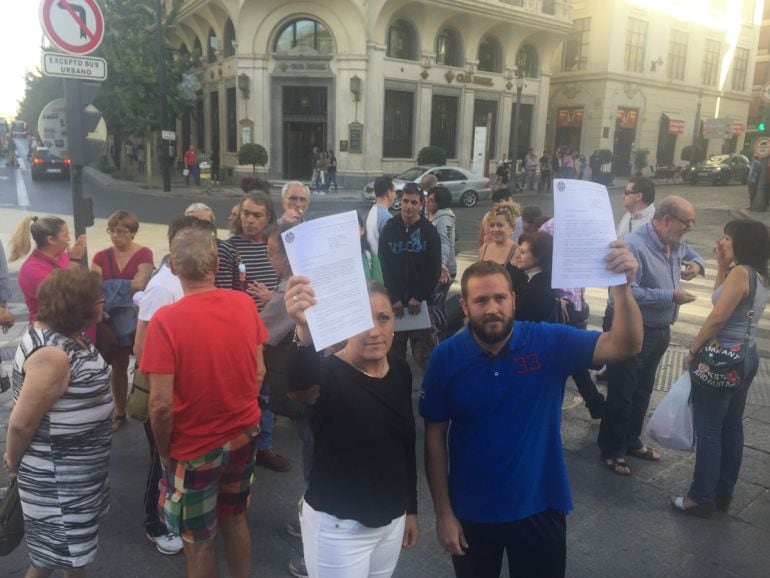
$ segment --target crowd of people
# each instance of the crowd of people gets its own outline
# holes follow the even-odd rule
[[[425,425],[425,465],[439,543],[451,556],[457,577],[499,577],[504,553],[517,575],[563,576],[566,568],[566,515],[573,504],[559,432],[565,381],[572,376],[592,418],[599,419],[598,451],[610,474],[631,476],[630,458],[658,462],[662,454],[642,441],[642,427],[658,367],[680,308],[695,299],[679,283],[705,273],[705,262],[683,239],[695,224],[695,207],[683,198],[671,195],[656,204],[654,184],[641,176],[630,180],[624,194],[624,214],[606,257],[606,267],[627,281],[610,289],[602,332],[588,330],[584,288],[552,288],[553,219],[535,207],[521,207],[505,189],[497,190],[480,226],[478,259],[461,274],[459,303],[468,324],[454,331],[446,296],[458,273],[456,220],[449,191],[430,178],[403,187],[400,212],[390,215],[396,187],[389,176],[375,179],[376,204],[359,224],[363,268],[368,283],[373,328],[317,353],[304,312],[316,303],[312,279],[292,275],[281,233],[309,218],[310,189],[298,181],[282,187],[280,215],[274,206],[267,181],[252,176],[242,181],[244,195],[228,216],[231,237],[218,240],[213,210],[196,202],[168,227],[169,254],[160,260],[136,241],[140,221],[131,211],[117,211],[107,219],[111,246],[95,254],[89,269],[81,265],[86,245],[84,236],[72,243],[66,222],[52,216],[22,219],[10,243],[10,261],[26,257],[17,277],[29,310],[29,327],[16,354],[12,379],[13,407],[3,464],[18,480],[31,565],[27,576],[37,578],[62,568],[68,577],[81,576],[96,556],[98,524],[109,505],[107,476],[111,437],[130,415],[143,421],[150,459],[144,496],[146,538],[163,554],[185,553],[188,577],[218,576],[215,537],[220,533],[230,576],[248,576],[252,546],[246,517],[255,466],[286,473],[294,465],[271,448],[274,414],[294,422],[302,448],[302,474],[307,488],[287,523],[287,532],[302,538],[304,557],[287,561],[295,577],[392,576],[402,549],[412,549],[418,540],[416,429],[408,351],[424,375],[418,409]],[[715,338],[725,345],[742,344],[750,309],[746,386],[728,394],[692,389],[698,446],[692,485],[685,495],[672,499],[673,511],[706,518],[729,507],[740,469],[743,438],[741,419],[748,389],[757,370],[756,327],[768,297],[768,228],[754,221],[730,221],[718,243],[714,309],[691,344],[688,366],[701,347]],[[397,332],[399,319],[428,309],[427,327]],[[605,365],[608,380],[606,400],[588,371]],[[129,355],[137,360],[128,398]],[[13,323],[0,308],[0,324]]]

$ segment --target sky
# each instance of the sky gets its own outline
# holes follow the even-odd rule
[[[39,1],[33,0],[0,0],[0,7],[9,9],[0,34],[0,116],[9,120],[14,117],[18,104],[24,93],[24,76],[26,70],[33,70],[40,66],[40,48],[42,33],[38,20]]]

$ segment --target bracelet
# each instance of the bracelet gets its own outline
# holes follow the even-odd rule
[[[310,346],[304,344],[300,339],[298,336],[297,331],[296,324],[295,326],[292,341],[298,348],[306,348]]]

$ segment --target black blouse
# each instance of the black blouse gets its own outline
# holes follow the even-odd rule
[[[557,322],[556,315],[558,301],[555,292],[551,287],[551,274],[545,271],[535,274],[530,280],[525,273],[517,269],[511,272],[514,292],[516,296],[516,305],[515,316],[517,320],[537,322]]]
[[[415,426],[412,404],[412,374],[405,361],[388,355],[389,371],[383,378],[369,377],[334,355],[321,360],[312,348],[298,347],[293,343],[288,363],[290,390],[305,390],[318,383],[321,392],[309,422],[314,436],[313,462],[305,499],[313,508],[343,519],[353,519],[368,527],[384,526],[405,513],[417,513]]]

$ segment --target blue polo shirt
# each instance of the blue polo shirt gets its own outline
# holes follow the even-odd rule
[[[569,326],[515,321],[513,334],[506,347],[494,358],[478,346],[468,328],[438,346],[433,352],[424,378],[420,414],[428,422],[449,422],[449,491],[454,513],[461,520],[487,523],[516,521],[549,509],[568,511],[573,507],[560,436],[561,410],[566,378],[577,369],[590,367],[599,333],[575,329]]]

